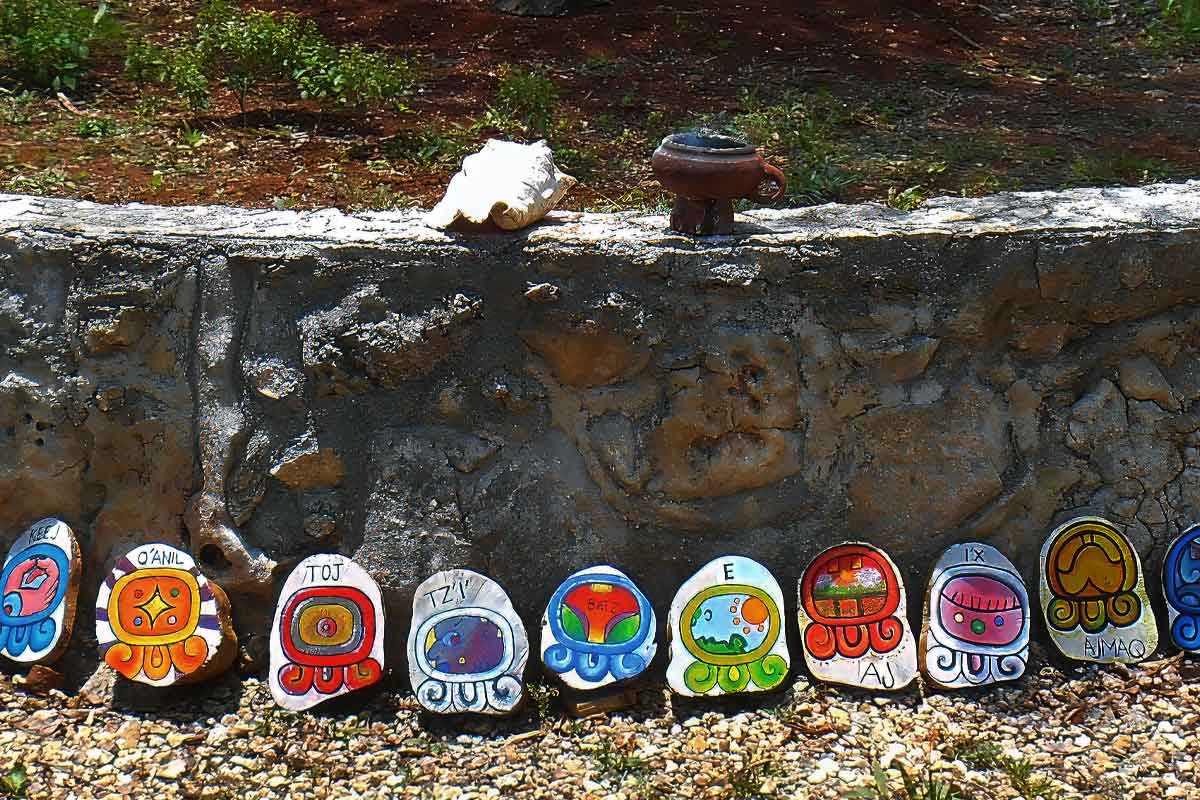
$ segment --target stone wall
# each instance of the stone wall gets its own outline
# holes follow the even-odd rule
[[[587,563],[610,562],[640,579],[663,619],[676,586],[708,559],[730,551],[760,559],[789,587],[818,549],[848,537],[879,542],[897,558],[915,598],[938,551],[955,540],[977,537],[1008,551],[1032,585],[1041,541],[1055,521],[1090,510],[1125,524],[1155,577],[1166,541],[1200,514],[1200,183],[936,201],[906,215],[870,204],[747,214],[734,237],[694,240],[667,234],[663,217],[563,214],[518,234],[445,234],[423,227],[417,213],[346,214],[122,206],[0,195],[0,547],[40,516],[59,515],[76,529],[86,554],[85,612],[114,559],[136,543],[157,538],[188,547],[230,595],[250,666],[262,665],[274,596],[293,563],[310,553],[337,550],[357,558],[384,586],[391,618],[389,651],[399,657],[412,588],[432,571],[465,564],[499,579],[531,625],[559,580]],[[68,668],[82,675],[95,663],[93,625],[82,615]]]

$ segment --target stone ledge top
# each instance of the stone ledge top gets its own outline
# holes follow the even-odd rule
[[[630,213],[605,214],[558,211],[528,229],[510,233],[463,233],[439,231],[424,225],[422,210],[347,214],[332,208],[306,212],[209,206],[104,205],[86,201],[0,194],[0,236],[73,235],[89,238],[214,238],[236,240],[283,240],[331,245],[464,245],[487,248],[550,244],[571,247],[614,245],[716,250],[730,245],[787,246],[816,241],[888,237],[965,236],[1036,233],[1040,231],[1109,233],[1200,229],[1200,179],[1179,183],[1132,187],[995,194],[981,198],[934,198],[912,212],[901,212],[876,203],[783,209],[757,209],[738,216],[738,230],[732,236],[695,239],[667,232],[665,216]]]

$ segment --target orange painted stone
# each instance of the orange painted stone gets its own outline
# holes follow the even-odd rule
[[[200,572],[190,554],[166,544],[155,543],[139,546],[120,559],[99,589],[96,610],[97,639],[104,662],[128,679],[158,687],[199,681],[228,669],[237,653],[237,640],[231,624],[229,602],[223,591]]]

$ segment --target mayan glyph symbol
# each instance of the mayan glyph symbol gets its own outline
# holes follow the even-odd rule
[[[70,527],[60,520],[48,517],[32,525],[14,542],[0,572],[0,656],[22,663],[48,663],[59,657],[68,645],[74,620],[81,570],[81,560],[78,544]]]
[[[728,556],[713,560],[685,582],[677,592],[671,607],[668,623],[671,636],[671,656],[667,671],[668,683],[674,692],[687,696],[696,696],[772,690],[782,684],[791,666],[783,626],[783,596],[778,583],[766,568],[751,559],[738,556]]]
[[[1200,652],[1200,525],[1193,525],[1184,531],[1170,546],[1163,564],[1162,576],[1164,592],[1169,614],[1171,635],[1174,644],[1185,651]]]
[[[496,582],[470,570],[452,570],[434,574],[416,589],[407,649],[410,679],[418,700],[425,709],[440,713],[462,713],[505,714],[514,710],[524,695],[523,673],[528,659],[528,642],[524,626],[506,593]]]
[[[1097,517],[1081,517],[1066,522],[1051,533],[1041,550],[1041,571],[1040,598],[1051,638],[1065,655],[1078,660],[1135,663],[1145,658],[1156,648],[1158,636],[1156,621],[1147,596],[1138,555],[1128,540],[1111,522]]]
[[[229,603],[222,590],[203,576],[190,555],[167,544],[155,543],[140,546],[119,559],[100,589],[96,609],[97,636],[104,662],[131,680],[158,686],[200,680],[228,668],[236,654],[236,638],[229,618]]]
[[[1024,673],[1029,654],[1029,601],[1025,586],[1015,568],[998,550],[986,544],[970,542],[949,546],[934,566],[925,605],[925,621],[920,646],[920,662],[923,670],[935,684],[949,688],[976,686],[1017,679]]]
[[[802,576],[799,586],[800,603],[799,622],[806,662],[813,675],[823,680],[876,689],[898,690],[911,682],[916,672],[916,644],[906,618],[906,598],[903,584],[894,562],[881,550],[865,543],[846,543],[829,548],[817,556]]]
[[[270,688],[278,705],[294,710],[303,710],[326,700],[376,683],[384,673],[384,609],[379,585],[358,565],[342,555],[322,554],[303,559],[290,574],[281,592],[271,636]]]
[[[624,573],[610,566],[595,566],[574,573],[561,584],[552,596],[543,618],[542,637],[542,656],[544,664],[568,685],[580,689],[592,689],[635,676],[645,670],[656,653],[654,611],[647,597]]]

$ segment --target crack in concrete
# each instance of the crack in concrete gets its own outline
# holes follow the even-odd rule
[[[203,464],[200,427],[201,409],[200,386],[200,335],[202,324],[204,289],[204,262],[200,261],[189,270],[193,278],[193,306],[190,319],[187,343],[187,363],[186,376],[190,392],[192,405],[191,430],[193,458],[193,482],[187,493],[190,498],[203,487]],[[188,526],[184,524],[180,526],[184,549],[191,551],[191,538]]]

